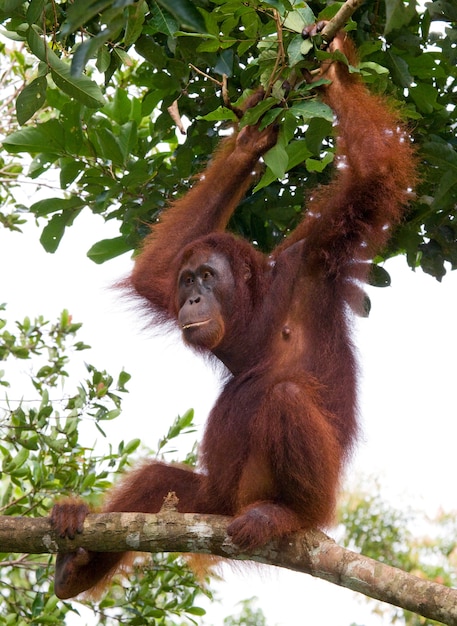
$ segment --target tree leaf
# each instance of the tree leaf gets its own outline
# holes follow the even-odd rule
[[[302,117],[304,122],[307,122],[313,118],[318,117],[324,118],[326,120],[332,122],[333,120],[333,113],[330,107],[321,101],[315,100],[304,100],[293,105],[289,111],[297,117]]]
[[[27,36],[27,40],[31,50],[40,60],[44,62],[50,67],[53,79],[57,86],[68,95],[89,107],[96,108],[103,106],[104,100],[101,90],[94,81],[85,76],[72,76],[71,73],[70,65],[64,62],[56,55],[32,26],[28,29]]]
[[[62,36],[66,36],[74,32],[86,24],[93,18],[99,14],[103,13],[104,10],[111,7],[115,4],[119,7],[119,2],[113,3],[113,0],[75,0],[68,6],[66,18],[61,27],[61,32]],[[134,0],[123,0],[124,5],[131,4]]]
[[[29,211],[39,218],[58,211],[64,211],[70,209],[81,208],[84,206],[84,202],[79,198],[75,196],[68,198],[48,198],[35,203],[30,206]]]
[[[102,240],[93,245],[88,252],[87,255],[91,260],[98,264],[102,264],[106,261],[116,257],[132,250],[132,246],[127,241],[125,237],[120,236],[115,238]]]
[[[128,160],[130,155],[134,152],[134,148],[137,140],[137,124],[133,121],[129,121],[120,128],[119,136],[118,140],[118,144],[121,150],[123,157],[123,161],[125,164]]]
[[[435,140],[424,143],[422,151],[426,158],[446,170],[450,168],[457,170],[457,152],[451,144],[442,140],[438,137],[434,137]]]
[[[11,153],[27,152],[33,155],[41,153],[45,150],[49,154],[53,154],[58,155],[63,153],[64,149],[64,136],[62,128],[57,120],[52,120],[36,127],[25,127],[7,136],[3,141],[3,146]]]
[[[71,73],[72,77],[80,77],[82,74],[90,58],[95,58],[102,47],[112,36],[115,29],[110,26],[94,37],[87,39],[82,43],[77,46],[72,58],[71,67]]]
[[[153,20],[153,23],[158,32],[164,33],[166,35],[172,38],[179,29],[179,23],[168,11],[164,11],[162,7],[154,0],[151,4],[151,8]]]
[[[287,49],[287,53],[289,61],[290,67],[292,67],[303,60],[304,56],[302,48],[304,41],[302,35],[296,35],[291,39]]]
[[[385,4],[386,8],[386,21],[384,30],[384,34],[387,34],[408,24],[416,13],[416,7],[415,0],[408,0],[407,6],[403,0],[386,0]]]
[[[301,34],[305,26],[312,24],[316,21],[313,11],[306,4],[305,8],[300,8],[288,13],[286,18],[283,24],[284,27],[293,31]]]
[[[286,172],[288,168],[289,160],[288,154],[284,146],[278,143],[265,154],[263,158],[265,162],[270,169],[272,171],[276,178],[282,178]]]
[[[324,155],[322,159],[314,159],[310,158],[305,160],[306,167],[309,172],[322,172],[333,160],[334,156],[333,152],[329,152]]]
[[[244,114],[242,119],[240,123],[240,127],[256,124],[263,115],[270,109],[277,104],[277,98],[269,97],[259,103],[255,106],[247,110]]]
[[[103,156],[106,160],[111,161],[119,165],[123,165],[124,161],[124,155],[118,138],[110,129],[103,127],[94,128],[94,133],[90,135],[97,147],[97,153]]]
[[[18,96],[16,102],[16,114],[19,124],[22,125],[26,123],[34,114],[38,110],[42,107],[46,100],[47,79],[44,77],[38,77],[25,87]]]
[[[40,241],[44,248],[47,252],[54,253],[57,249],[64,234],[66,227],[71,225],[81,209],[62,212],[53,216],[44,228],[40,237]]]
[[[26,13],[26,19],[29,24],[33,24],[37,23],[39,19],[42,14],[44,8],[45,0],[31,0]]]
[[[378,287],[387,287],[391,285],[391,278],[389,273],[382,266],[372,263],[371,266],[368,281],[370,285]]]
[[[304,161],[304,160],[311,155],[306,142],[303,138],[302,140],[295,140],[287,145],[285,148],[288,156],[288,162],[286,172]],[[254,192],[256,192],[272,183],[277,177],[270,168],[268,168],[254,189]]]
[[[198,119],[203,119],[209,121],[224,121],[228,120],[236,122],[238,118],[233,111],[228,108],[224,106],[220,106],[220,107],[203,116],[198,116]]]
[[[423,83],[422,83],[410,88],[410,94],[418,108],[423,114],[431,114],[436,110],[442,109],[442,105],[437,102],[439,94],[437,90],[434,86]]]
[[[399,56],[395,54],[394,55],[390,49],[387,53],[387,58],[389,61],[390,68],[396,82],[405,88],[409,87],[414,80],[410,72],[409,67],[405,60]]]
[[[157,2],[176,18],[183,29],[203,33],[207,32],[204,20],[202,16],[195,6],[195,4],[189,0],[157,0]]]
[[[128,8],[128,16],[124,38],[124,43],[127,47],[135,43],[142,33],[143,26],[145,19],[145,13],[148,9],[146,2],[141,0]]]

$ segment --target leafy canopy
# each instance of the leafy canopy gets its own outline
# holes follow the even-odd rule
[[[230,228],[255,242],[263,250],[268,250],[296,224],[309,190],[329,178],[333,151],[331,111],[319,102],[301,77],[303,69],[316,67],[315,55],[309,54],[312,44],[301,37],[303,26],[333,15],[342,3],[294,0],[75,0],[72,4],[58,0],[5,0],[0,9],[3,38],[2,50],[6,92],[12,95],[3,106],[6,131],[3,142],[1,191],[4,203],[12,205],[12,212],[0,215],[3,225],[18,229],[21,219],[14,189],[27,177],[39,183],[42,176],[53,172],[59,188],[49,197],[24,208],[43,223],[42,244],[50,253],[56,250],[65,231],[85,207],[119,224],[119,237],[98,242],[88,253],[98,263],[136,248],[169,199],[184,192],[215,147],[220,129],[235,117],[230,107],[243,93],[262,83],[269,97],[251,114],[269,122],[276,120],[281,128],[279,144],[266,155],[267,170],[254,191],[240,204]],[[412,209],[384,256],[405,253],[411,267],[420,266],[438,279],[457,264],[457,156],[455,139],[457,58],[456,6],[451,0],[434,0],[421,9],[416,2],[366,0],[347,26],[360,49],[362,75],[374,90],[385,92],[400,105],[411,126],[423,166]],[[188,128],[185,139],[176,132],[176,110]],[[385,284],[389,278],[381,269],[373,273],[374,283]],[[226,87],[228,97],[223,101],[221,91]],[[317,50],[319,60],[327,53]]]

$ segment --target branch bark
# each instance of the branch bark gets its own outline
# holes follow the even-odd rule
[[[347,0],[335,15],[325,26],[320,33],[323,38],[327,41],[331,41],[339,30],[345,25],[353,13],[363,4],[364,0]]]
[[[32,518],[0,516],[0,552],[49,553],[72,551],[79,547],[95,551],[115,552],[120,551],[208,553],[231,559],[247,560],[282,567],[312,575],[371,597],[411,611],[430,619],[457,626],[457,590],[422,579],[341,547],[321,531],[300,532],[270,543],[250,554],[242,554],[227,536],[226,529],[231,518],[196,514],[180,514],[172,510],[163,509],[159,514],[127,513],[90,514],[85,520],[83,533],[72,540],[60,538],[52,529],[49,518]]]

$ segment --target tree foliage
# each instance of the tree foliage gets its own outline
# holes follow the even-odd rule
[[[32,321],[28,317],[11,329],[3,315],[0,321],[0,360],[9,364],[12,359],[31,360],[30,389],[25,393],[24,374],[11,385],[4,372],[0,370],[0,382],[8,395],[0,401],[0,452],[2,460],[0,475],[0,513],[12,516],[47,516],[55,499],[77,493],[95,506],[111,484],[114,477],[131,464],[133,454],[140,444],[139,440],[121,441],[115,446],[105,440],[106,425],[120,414],[123,392],[130,376],[123,370],[115,380],[109,373],[86,364],[87,376],[71,391],[64,387],[69,377],[66,368],[79,351],[89,349],[84,343],[75,340],[81,325],[74,323],[65,310],[54,325],[41,318]],[[175,555],[155,555],[153,565],[143,561],[140,577],[135,569],[131,584],[126,590],[121,581],[114,585],[112,591],[96,605],[92,603],[99,624],[160,624],[191,624],[195,617],[204,614],[196,599],[203,591],[193,575]],[[0,624],[20,626],[27,624],[64,623],[66,613],[78,611],[76,605],[59,602],[53,594],[53,558],[40,555],[20,555],[0,554],[2,599],[0,607]],[[191,427],[192,411],[177,420],[158,446],[164,452],[168,443]],[[21,399],[15,399],[18,388],[26,395]],[[97,433],[102,442],[95,447],[93,443]]]
[[[220,130],[235,117],[230,107],[246,91],[262,83],[269,97],[246,120],[252,122],[262,114],[265,123],[275,120],[281,125],[280,142],[266,157],[267,169],[256,189],[242,202],[230,226],[267,251],[295,225],[310,189],[329,178],[333,151],[331,111],[317,101],[301,74],[317,65],[309,42],[302,39],[302,28],[316,19],[332,17],[341,4],[315,0],[306,4],[301,0],[166,0],[76,0],[72,3],[46,0],[4,0],[0,12],[4,38],[2,63],[9,97],[3,106],[6,131],[2,168],[3,198],[14,206],[12,212],[1,215],[1,221],[10,228],[20,227],[20,209],[30,212],[43,223],[42,244],[50,252],[55,251],[65,231],[85,207],[119,223],[119,237],[96,243],[88,254],[97,263],[136,248],[169,199],[185,191],[214,148]],[[408,217],[383,256],[405,253],[411,267],[420,266],[438,279],[457,264],[456,200],[457,196],[456,107],[457,48],[456,11],[453,1],[435,0],[420,9],[416,1],[366,0],[347,26],[360,49],[362,75],[374,90],[385,92],[400,106],[412,130],[422,164],[421,179]],[[27,177],[38,183],[52,172],[59,190],[27,207],[15,205],[14,189]],[[185,139],[176,132],[176,108],[188,127]],[[384,285],[389,278],[380,270],[373,273],[373,282]],[[228,97],[223,100],[220,92],[226,87]],[[315,50],[319,60],[327,53]]]

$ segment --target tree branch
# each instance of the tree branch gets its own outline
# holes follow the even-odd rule
[[[335,15],[325,26],[319,34],[327,41],[331,41],[339,30],[345,25],[353,13],[363,4],[364,0],[347,0]]]
[[[315,576],[432,619],[451,625],[457,625],[457,590],[422,579],[341,547],[320,531],[300,532],[270,543],[250,554],[242,554],[226,535],[226,528],[232,518],[194,514],[181,514],[165,508],[159,514],[125,513],[90,514],[85,520],[83,533],[72,540],[60,538],[52,529],[49,518],[33,518],[0,516],[0,552],[49,553],[72,551],[79,547],[94,551],[114,552],[119,551],[209,553],[230,559],[249,560],[282,567]]]

